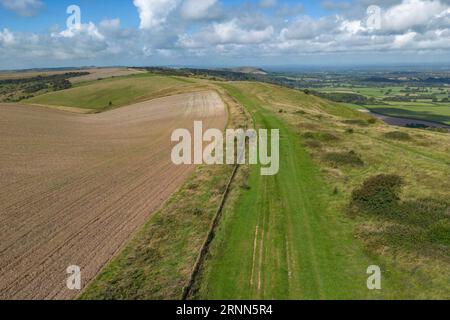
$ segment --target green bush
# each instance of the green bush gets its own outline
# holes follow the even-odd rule
[[[428,232],[428,236],[430,240],[434,243],[440,244],[443,245],[450,246],[450,220],[448,217],[447,219],[443,219],[437,222],[431,226]]]
[[[312,148],[318,149],[322,147],[322,145],[319,141],[315,140],[307,139],[304,143],[307,147]]]
[[[403,201],[400,209],[398,213],[398,217],[401,222],[405,224],[415,225],[422,227],[428,227],[435,222],[450,216],[449,215],[450,205],[445,201],[437,199],[426,198],[404,201]]]
[[[344,120],[343,123],[350,125],[356,125],[364,127],[366,127],[370,124],[366,121],[361,119],[354,119],[350,120]]]
[[[364,162],[363,161],[357,153],[353,151],[348,151],[350,152],[334,152],[326,153],[324,156],[324,160],[331,163],[336,166],[340,165],[359,166],[364,166]]]
[[[387,210],[395,208],[398,204],[400,199],[400,194],[402,186],[404,185],[403,180],[399,175],[391,175],[381,174],[376,176],[371,177],[364,182],[362,186],[353,191],[351,204],[359,209],[370,212],[380,212],[380,210]]]
[[[389,132],[383,135],[386,137],[386,138],[394,140],[407,141],[411,140],[411,138],[409,134],[404,132],[396,131],[392,131],[394,132]]]
[[[318,140],[324,142],[332,142],[339,141],[339,137],[336,136],[336,135],[326,132],[307,132],[303,134],[303,137],[307,139],[313,139]]]

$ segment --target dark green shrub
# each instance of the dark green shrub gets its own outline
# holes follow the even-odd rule
[[[386,137],[386,138],[394,140],[407,141],[411,140],[411,138],[409,134],[404,132],[396,131],[392,131],[394,132],[389,132],[383,135]]]
[[[318,140],[324,142],[330,142],[339,141],[339,137],[336,136],[336,135],[326,132],[307,132],[303,134],[303,137],[307,139],[313,139]]]
[[[403,201],[399,211],[398,216],[399,220],[403,223],[420,226],[421,227],[428,227],[435,222],[448,217],[450,218],[449,214],[450,206],[447,202],[441,200],[429,198],[423,199],[417,199],[413,200]]]
[[[450,246],[450,218],[446,219],[443,219],[439,221],[432,225],[428,231],[428,236],[430,240],[434,243],[440,244],[443,245]]]
[[[366,127],[368,126],[368,122],[364,120],[360,119],[354,119],[350,120],[344,120],[343,123],[351,125],[356,125]]]
[[[351,134],[353,134],[355,132],[353,128],[347,128],[346,131],[346,133]]]
[[[371,118],[367,120],[367,123],[372,124],[373,124],[377,123],[377,119],[375,118]]]
[[[310,148],[314,148],[317,149],[322,147],[322,145],[319,141],[315,140],[308,139],[304,142],[306,146]]]
[[[326,153],[324,156],[324,160],[333,164],[334,165],[362,166],[365,165],[363,161],[357,153],[353,151],[348,151],[350,152],[334,152]]]
[[[378,212],[381,210],[387,210],[392,209],[397,206],[400,199],[400,194],[402,186],[404,185],[403,180],[399,175],[391,175],[381,174],[376,176],[371,177],[364,182],[362,186],[353,191],[352,196],[351,204],[365,211],[372,212]]]

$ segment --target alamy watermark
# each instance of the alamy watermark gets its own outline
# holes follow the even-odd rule
[[[66,269],[66,273],[70,276],[66,279],[66,285],[69,290],[81,290],[81,269],[79,266],[75,265],[71,265]]]
[[[372,5],[367,8],[367,14],[366,25],[367,29],[372,30],[370,31],[379,30],[382,28],[382,10],[379,6],[375,5]]]
[[[261,165],[261,175],[266,176],[271,176],[276,175],[279,171],[279,150],[280,138],[278,129],[269,130],[265,129],[256,130],[252,129],[245,130],[241,129],[230,129],[226,130],[225,135],[220,129],[209,129],[203,132],[203,121],[195,121],[193,131],[194,133],[193,138],[189,129],[178,129],[174,131],[171,137],[171,142],[178,142],[172,150],[171,157],[172,161],[175,165],[208,164],[206,165],[239,164]]]
[[[367,280],[367,288],[370,290],[381,290],[382,288],[381,282],[382,276],[381,269],[379,266],[375,265],[370,265],[367,270],[367,274],[370,275]]]
[[[71,5],[67,7],[66,13],[70,15],[67,19],[66,21],[66,25],[68,30],[76,29],[80,29],[81,27],[81,9],[79,6],[75,5]]]

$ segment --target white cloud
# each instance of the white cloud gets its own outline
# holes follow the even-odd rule
[[[120,19],[106,19],[95,24],[91,22],[82,25],[78,28],[61,31],[53,30],[48,33],[22,33],[7,29],[0,30],[0,67],[10,67],[13,63],[23,65],[28,62],[49,61],[43,65],[51,65],[57,62],[83,61],[84,65],[113,61],[124,64],[181,63],[193,64],[214,61],[261,61],[267,57],[272,57],[278,61],[300,61],[299,57],[307,56],[314,57],[324,54],[339,56],[346,54],[359,54],[363,57],[375,54],[385,55],[390,54],[400,57],[407,54],[442,52],[450,55],[450,0],[356,0],[360,5],[371,2],[388,4],[381,12],[382,21],[380,30],[367,29],[365,8],[357,14],[340,11],[339,15],[332,15],[319,18],[301,14],[301,9],[280,1],[269,9],[261,7],[263,2],[250,2],[228,7],[226,12],[220,5],[220,0],[134,0],[141,20],[140,29],[122,28]],[[278,15],[284,7],[289,12]]]
[[[36,14],[41,8],[43,4],[40,0],[0,0],[0,4],[1,3],[3,7],[14,12],[19,15],[24,16],[32,16]]]
[[[383,14],[382,23],[382,28],[385,30],[400,32],[407,31],[414,27],[427,25],[430,21],[432,19],[443,13],[448,7],[440,2],[439,0],[405,0],[401,3],[390,8]]]
[[[351,21],[347,20],[343,20],[339,28],[341,31],[350,33],[351,34],[356,34],[359,32],[364,31],[367,29],[366,28],[361,21],[355,20]]]
[[[63,32],[57,33],[52,33],[52,37],[74,38],[75,37],[86,37],[95,40],[105,40],[104,36],[100,33],[97,27],[94,23],[91,22],[87,24],[81,24],[77,27],[70,28],[62,31]]]
[[[401,48],[406,46],[412,42],[416,36],[418,34],[415,32],[408,32],[408,33],[400,35],[396,35],[393,44],[393,48]]]
[[[118,18],[114,19],[105,19],[100,22],[99,27],[103,30],[112,31],[116,31],[120,30],[120,28],[121,20]]]
[[[0,31],[0,45],[6,47],[14,43],[15,39],[13,34],[7,29],[2,30],[4,31]]]
[[[213,32],[208,35],[208,40],[212,43],[217,43],[224,44],[228,43],[247,44],[261,43],[261,42],[270,40],[270,39],[274,32],[274,28],[271,26],[259,30],[253,29],[247,30],[240,27],[236,19],[227,22],[221,23],[217,23],[213,24]]]
[[[213,18],[216,13],[215,7],[217,4],[217,0],[185,0],[181,7],[181,14],[183,18],[190,20],[199,20],[209,18]]]
[[[214,23],[200,32],[193,35],[189,35],[185,34],[180,36],[178,40],[178,46],[185,48],[197,48],[228,44],[236,44],[240,45],[261,43],[270,40],[274,34],[274,29],[271,25],[263,29],[246,29],[240,26],[237,19],[234,19],[229,21],[221,23]]]
[[[140,29],[147,29],[158,28],[165,23],[168,16],[177,6],[178,2],[177,0],[133,0],[134,5],[137,7],[140,18]]]
[[[281,30],[281,38],[285,40],[294,39],[309,39],[314,38],[322,34],[326,34],[333,33],[336,25],[336,17],[314,19],[308,16],[302,16],[286,27]]]

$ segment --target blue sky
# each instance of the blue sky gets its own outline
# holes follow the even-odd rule
[[[43,6],[36,15],[30,17],[28,16],[23,17],[8,10],[4,7],[0,7],[0,29],[7,28],[18,31],[41,32],[45,32],[52,26],[58,25],[62,27],[65,26],[67,17],[66,10],[68,6],[75,4],[82,8],[82,19],[87,21],[98,22],[105,18],[112,17],[120,17],[123,25],[126,27],[133,27],[137,28],[139,25],[139,17],[135,7],[131,1],[115,0],[80,0],[76,1],[70,0],[48,0],[43,2]]]
[[[67,18],[66,9],[69,5],[76,4],[82,8],[83,19],[94,22],[99,22],[103,19],[120,17],[123,27],[138,28],[139,24],[139,16],[132,1],[122,0],[80,0],[76,1],[70,0],[48,0],[43,2],[43,6],[37,15],[29,17],[23,17],[12,12],[0,6],[0,29],[7,28],[18,31],[43,32],[47,31],[52,26],[64,26]],[[305,1],[286,0],[282,3],[296,5],[303,4],[305,14],[315,17],[323,16],[330,13],[330,10],[325,10],[321,5],[320,1],[309,0]],[[221,2],[227,7],[235,7],[243,4],[243,0],[225,0]],[[247,1],[258,5],[260,0]],[[266,8],[267,12],[273,12],[275,8]]]
[[[76,1],[56,0],[0,0],[0,69],[13,68],[76,66],[83,65],[205,65],[212,66],[245,65],[374,64],[405,63],[450,63],[450,0],[320,0],[316,1],[272,0],[254,0],[250,1],[224,0],[83,0]],[[67,7],[74,4],[81,8],[81,24],[69,29],[66,25]]]

